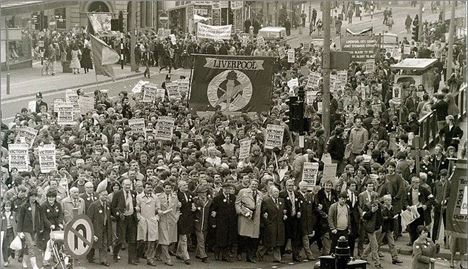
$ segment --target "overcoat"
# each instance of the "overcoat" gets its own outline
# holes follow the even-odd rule
[[[285,209],[285,204],[283,198],[278,198],[278,202],[277,204],[273,201],[272,197],[269,196],[263,199],[261,210],[262,220],[264,223],[264,233],[262,239],[263,245],[268,248],[272,248],[282,246],[285,244],[285,225],[283,221],[286,215],[284,211]],[[264,217],[264,213],[268,213],[267,218]]]
[[[235,204],[236,211],[238,215],[238,233],[240,236],[244,236],[252,238],[259,238],[260,228],[260,222],[261,206],[263,198],[262,193],[257,190],[254,192],[251,188],[245,188],[240,190],[237,196]],[[256,199],[254,199],[254,193],[256,192]],[[249,217],[248,214],[253,214]]]
[[[87,211],[87,215],[91,220],[93,224],[94,235],[99,239],[93,243],[93,248],[97,249],[101,249],[106,248],[112,244],[112,226],[111,217],[112,217],[110,209],[109,203],[107,203],[103,206],[102,202],[98,200],[99,201],[92,202],[89,207]],[[104,243],[102,239],[107,232],[107,244],[103,245]],[[105,222],[105,216],[108,217]]]
[[[413,244],[413,250],[412,254],[413,258],[412,265],[412,269],[429,269],[430,267],[431,261],[430,263],[430,258],[435,257],[436,251],[436,247],[434,243],[429,239],[427,239],[417,238]]]
[[[158,228],[159,224],[158,223],[159,217],[157,213],[160,208],[160,203],[159,199],[157,199],[155,194],[151,194],[150,197],[143,192],[136,196],[137,205],[140,209],[140,211],[137,215],[139,222],[138,220],[137,240],[150,241],[150,242],[158,240],[159,234]]]
[[[233,244],[237,237],[237,216],[236,212],[235,205],[236,196],[232,194],[228,194],[230,199],[221,190],[213,199],[210,209],[210,216],[213,212],[217,213],[211,222],[216,232],[216,239],[215,243],[217,247],[225,247]]]
[[[177,197],[175,193],[169,194],[169,202],[166,195],[163,191],[163,193],[158,193],[156,196],[159,201],[160,205],[160,212],[166,211],[170,209],[171,211],[165,214],[159,214],[159,244],[164,245],[168,245],[172,243],[177,242],[178,238],[177,229],[177,224],[180,214],[178,207],[179,202]]]
[[[177,196],[178,200],[181,204],[180,211],[180,216],[177,224],[178,234],[184,235],[192,233],[194,228],[194,213],[192,210],[193,198],[192,194],[188,191],[184,196],[184,192],[178,191]]]

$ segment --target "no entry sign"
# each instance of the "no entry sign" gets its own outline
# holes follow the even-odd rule
[[[88,216],[84,215],[78,215],[71,220],[65,227],[64,234],[64,246],[68,254],[77,259],[85,257],[92,247],[94,234],[93,227],[92,223]]]

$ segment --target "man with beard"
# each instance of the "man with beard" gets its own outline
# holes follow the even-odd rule
[[[286,232],[285,237],[285,241],[291,240],[292,253],[292,257],[293,261],[298,262],[300,261],[299,252],[302,246],[302,237],[300,223],[301,214],[301,210],[299,196],[294,190],[294,179],[290,179],[286,181],[286,190],[281,192],[278,196],[284,200],[286,213],[287,218],[285,219],[284,224]],[[281,254],[284,255],[285,251],[286,244],[284,244],[281,249]]]

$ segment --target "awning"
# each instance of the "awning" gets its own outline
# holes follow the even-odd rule
[[[28,13],[54,9],[77,5],[79,4],[79,1],[55,1],[54,0],[50,1],[2,1],[0,5],[0,16],[9,16]]]

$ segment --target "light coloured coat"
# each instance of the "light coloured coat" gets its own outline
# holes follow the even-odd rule
[[[177,242],[178,238],[177,229],[177,224],[180,214],[179,205],[178,207],[179,201],[176,194],[172,193],[170,196],[169,204],[166,199],[166,195],[164,192],[156,195],[157,199],[160,205],[160,210],[158,211],[159,219],[159,244],[164,245],[168,245],[172,243]],[[171,211],[165,214],[162,213],[167,210],[171,208]]]
[[[253,195],[253,190],[249,188],[245,188],[240,190],[237,196],[235,204],[236,211],[238,215],[238,233],[240,236],[244,236],[252,238],[259,238],[260,226],[261,208],[263,197],[262,193],[257,190],[257,197],[255,202]],[[252,212],[254,209],[253,218],[246,217],[247,212]]]
[[[137,205],[140,209],[140,211],[137,215],[138,219],[137,240],[149,241],[150,242],[157,241],[159,237],[159,233],[158,228],[159,217],[157,213],[160,208],[160,200],[156,198],[156,194],[151,194],[148,198],[144,192],[143,193],[138,194],[136,198]]]
[[[79,205],[75,210],[72,199],[68,197],[62,200],[62,206],[64,213],[64,220],[65,224],[66,224],[73,219],[73,217],[77,216],[78,215],[85,214],[85,202],[83,198],[78,198],[79,202],[78,201]]]

